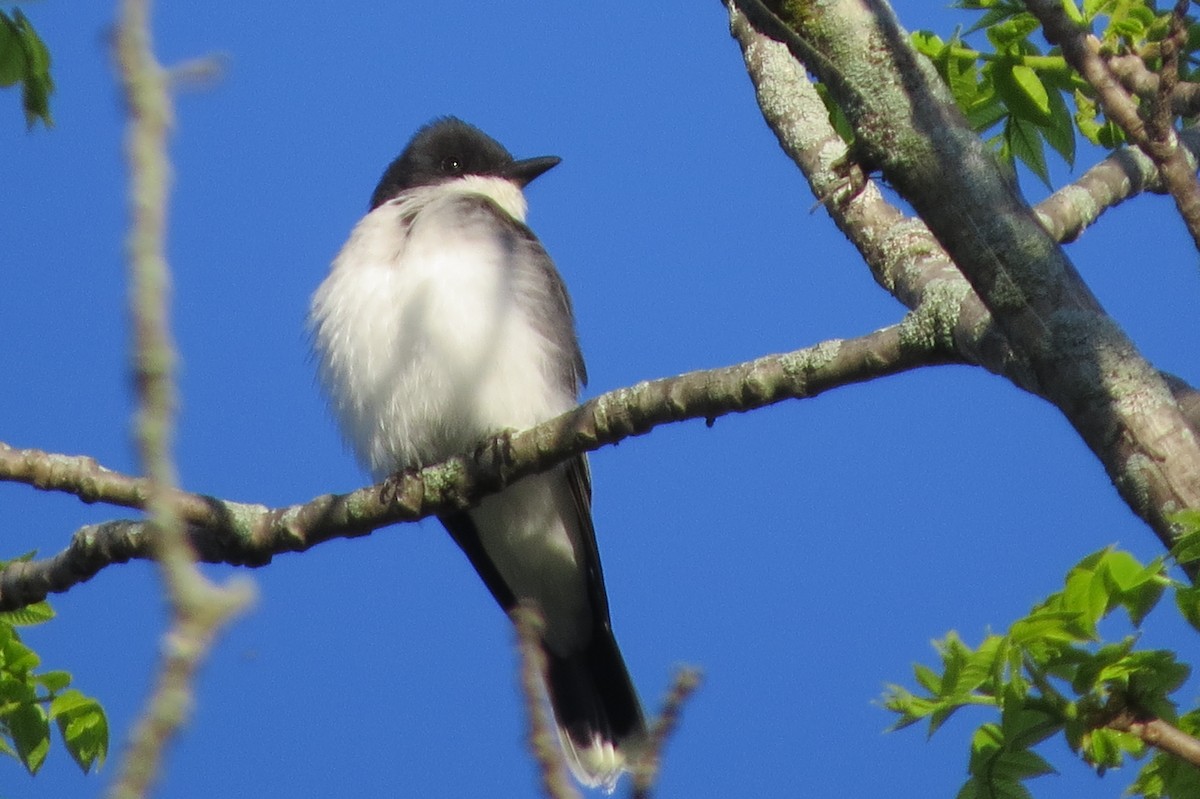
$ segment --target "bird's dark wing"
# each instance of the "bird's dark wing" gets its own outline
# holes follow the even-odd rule
[[[574,500],[580,531],[581,558],[587,571],[587,589],[593,615],[593,623],[600,629],[608,629],[610,625],[609,609],[601,562],[592,519],[591,506],[592,492],[589,467],[586,456],[580,456],[566,463],[566,473]]]
[[[462,550],[500,606],[507,613],[511,612],[517,604],[517,598],[484,548],[476,526],[466,511],[461,511],[439,516],[441,522],[456,543]]]
[[[586,459],[582,456],[566,463],[565,474],[575,501],[576,519],[580,549],[578,556],[586,574],[586,584],[593,625],[597,632],[608,631],[611,627],[607,597],[600,558],[590,511],[591,491],[590,476]],[[512,611],[518,599],[484,548],[477,528],[467,511],[441,515],[439,519],[474,567],[504,612]]]

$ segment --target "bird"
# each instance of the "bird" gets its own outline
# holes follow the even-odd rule
[[[506,430],[527,428],[574,408],[587,378],[570,299],[551,257],[526,223],[525,186],[562,161],[554,155],[517,160],[497,140],[456,117],[441,117],[420,128],[384,172],[372,194],[367,214],[357,223],[312,299],[309,318],[319,379],[346,440],[366,469],[379,480],[402,470],[426,466],[467,452]],[[448,512],[438,517],[503,610],[510,612],[521,603],[532,603],[544,619],[540,643],[547,659],[544,681],[566,763],[579,783],[611,791],[645,748],[647,736],[643,711],[613,631],[591,511],[591,479],[585,455],[519,480],[467,510]]]

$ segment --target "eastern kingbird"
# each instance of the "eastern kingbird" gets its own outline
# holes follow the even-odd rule
[[[467,451],[506,429],[524,429],[574,408],[586,375],[568,295],[550,257],[525,222],[524,186],[560,162],[557,156],[515,160],[503,146],[473,126],[448,116],[421,128],[384,173],[371,198],[369,213],[357,224],[312,300],[310,318],[321,380],[344,433],[364,465],[379,479],[404,468],[425,466]],[[469,510],[442,515],[441,522],[469,559],[500,606],[507,611],[523,600],[535,602],[545,621],[542,643],[548,662],[546,686],[568,764],[582,784],[611,790],[647,735],[641,707],[613,635],[590,509],[591,489],[587,462],[582,456],[542,474],[523,478]]]

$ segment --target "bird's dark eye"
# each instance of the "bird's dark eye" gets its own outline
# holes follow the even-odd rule
[[[443,172],[453,174],[459,174],[462,170],[462,163],[457,157],[447,157],[442,160],[440,165]]]

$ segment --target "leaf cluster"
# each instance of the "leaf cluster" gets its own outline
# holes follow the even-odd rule
[[[0,10],[0,87],[8,87],[20,83],[22,90],[22,99],[27,125],[32,128],[38,120],[47,127],[53,126],[49,105],[49,97],[55,88],[50,73],[51,60],[49,50],[25,15],[17,8],[10,13]]]
[[[70,755],[85,773],[103,764],[108,751],[109,735],[107,717],[98,701],[71,687],[72,675],[65,671],[39,671],[40,657],[20,639],[17,628],[41,624],[53,618],[55,613],[45,601],[18,610],[0,613],[0,752],[18,759],[31,774],[36,774],[44,762],[50,748],[50,723],[54,722]]]
[[[1088,555],[1068,572],[1063,586],[1000,634],[988,634],[976,648],[968,645],[953,631],[935,644],[941,658],[939,667],[914,666],[918,692],[890,685],[882,702],[899,717],[893,730],[928,720],[930,736],[962,707],[981,706],[998,713],[998,719],[982,724],[973,734],[967,780],[958,799],[1029,797],[1025,781],[1056,770],[1033,747],[1061,733],[1072,750],[1099,773],[1147,755],[1147,744],[1116,721],[1129,718],[1140,722],[1160,719],[1186,730],[1200,728],[1200,716],[1195,712],[1179,717],[1171,697],[1191,672],[1171,651],[1138,649],[1136,634],[1111,644],[1100,639],[1099,624],[1113,613],[1123,613],[1136,629],[1168,589],[1174,591],[1178,605],[1192,626],[1200,630],[1200,596],[1195,589],[1168,578],[1163,557],[1144,565],[1127,552],[1110,548]],[[1159,754],[1144,768],[1132,789],[1147,797],[1200,797],[1196,767]],[[1200,556],[1200,534],[1183,540]]]
[[[1099,110],[1094,89],[1068,66],[1057,47],[1044,53],[1030,38],[1041,26],[1020,0],[958,0],[956,8],[982,12],[979,20],[965,32],[958,31],[946,42],[932,32],[918,31],[912,35],[913,46],[931,60],[976,132],[999,130],[988,140],[1009,164],[1018,159],[1049,186],[1045,149],[1047,145],[1073,166],[1077,131],[1092,143],[1111,150],[1125,142],[1124,132]],[[1139,57],[1152,72],[1162,67],[1160,43],[1169,34],[1171,11],[1159,11],[1151,0],[1064,0],[1063,7],[1074,21],[1099,39],[1102,56],[1131,55]],[[1200,26],[1189,20],[1187,41],[1180,59],[1180,81],[1195,78],[1194,56],[1200,43]],[[967,45],[964,38],[982,30],[989,46],[977,49]]]

